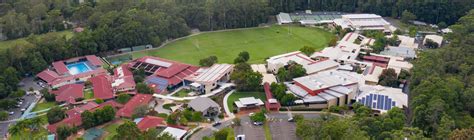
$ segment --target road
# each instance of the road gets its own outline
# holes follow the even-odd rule
[[[242,134],[246,134],[246,139],[258,138],[257,139],[261,138],[262,135],[264,140],[265,136],[264,138],[263,128],[261,126],[257,126],[257,127],[250,124],[250,120],[248,116],[241,116],[241,122],[242,126],[247,126],[245,127],[238,128],[235,132],[236,135]],[[212,127],[212,126],[205,127],[197,132],[194,133],[190,139],[193,140],[201,140],[204,136],[211,137],[214,132],[226,127],[230,126],[232,122],[232,120],[226,120],[228,121],[223,121],[222,124],[216,127]],[[281,112],[283,113],[272,113],[267,115],[269,120],[278,120],[282,122],[285,121],[286,123],[290,115],[286,112]],[[319,117],[321,115],[317,113],[292,113],[291,115],[299,114],[303,115],[306,119],[310,119]],[[281,130],[286,128],[275,129],[271,128],[272,134],[277,134],[277,132],[284,132]],[[282,124],[275,124],[275,126],[282,126]],[[294,131],[293,131],[289,131],[287,132],[294,133]],[[287,134],[291,136],[296,134]],[[287,135],[285,134],[278,134],[281,135]],[[270,125],[273,126],[272,122]],[[246,128],[248,127],[249,129]],[[259,130],[261,129],[262,131]]]
[[[37,97],[34,95],[26,95],[22,97],[24,98],[24,100],[22,104],[21,104],[19,108],[15,108],[8,110],[14,112],[14,114],[9,116],[8,120],[12,120],[20,118],[22,114],[21,109],[26,109],[31,103],[35,101]],[[42,88],[36,84],[33,80],[35,78],[31,77],[27,77],[29,78],[24,78],[21,82],[25,85],[20,88],[26,91],[31,87],[32,88],[35,90],[39,90]],[[15,122],[13,121],[7,121],[3,122],[0,122],[0,138],[5,138],[6,133],[7,135],[9,125],[10,125]]]

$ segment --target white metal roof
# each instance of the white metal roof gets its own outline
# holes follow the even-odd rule
[[[214,65],[208,68],[202,68],[197,71],[193,74],[189,75],[187,79],[188,79],[191,81],[197,82],[200,83],[200,82],[207,83],[215,82],[227,73],[231,71],[233,66],[229,64],[214,64]]]
[[[178,140],[182,138],[185,134],[187,131],[181,129],[170,127],[166,127],[161,133],[160,135],[164,135],[162,134],[167,133],[174,137],[174,138]]]
[[[311,90],[317,90],[332,87],[341,85],[345,85],[359,83],[361,79],[363,80],[361,75],[358,74],[353,72],[347,72],[343,71],[331,70],[332,71],[327,71],[316,74],[306,76],[297,78],[294,79],[294,81]]]
[[[149,58],[148,58],[144,60],[146,61],[144,62],[151,64],[163,67],[169,67],[173,64],[171,63],[155,59]]]

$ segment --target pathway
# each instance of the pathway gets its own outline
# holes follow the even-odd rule
[[[227,103],[228,97],[234,92],[236,91],[234,90],[231,91],[224,96],[223,102],[225,113],[230,117],[228,118],[233,118],[236,116],[231,112],[233,111],[230,111]]]
[[[214,95],[219,93],[223,90],[228,87],[235,86],[233,83],[222,83],[220,88],[211,92],[212,93],[197,96],[187,97],[177,97],[166,95],[157,94],[153,94],[154,97],[159,98],[173,100],[181,101],[188,100],[192,100],[198,97],[207,97],[214,96]]]

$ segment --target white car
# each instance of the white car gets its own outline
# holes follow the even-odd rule
[[[14,114],[13,110],[12,112],[9,112],[9,115],[13,115]]]
[[[238,136],[234,139],[237,140],[245,140],[245,135],[236,135]]]
[[[249,116],[253,116],[255,114],[253,113],[249,113]]]
[[[26,111],[26,108],[24,108],[20,110],[23,112]]]

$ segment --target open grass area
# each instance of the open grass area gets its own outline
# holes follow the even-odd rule
[[[47,102],[45,101],[37,104],[36,105],[33,109],[32,112],[40,111],[46,109],[50,108],[51,107],[57,106],[58,105],[54,102]]]
[[[84,99],[90,99],[94,98],[94,95],[92,90],[88,90],[84,92]]]
[[[108,132],[107,137],[106,135],[105,140],[110,140],[114,137],[113,136],[117,134],[116,128],[117,129],[120,125],[121,124],[114,123],[112,124],[111,124],[105,127],[104,128],[105,131]]]
[[[261,92],[235,92],[233,93],[228,98],[227,103],[230,111],[233,111],[234,107],[234,105],[233,105],[235,101],[239,100],[239,98],[250,97],[254,97],[262,100],[263,102],[267,100],[266,99],[265,93]]]
[[[190,90],[186,89],[182,89],[180,90],[176,93],[171,96],[178,97],[184,97],[188,96],[188,93],[192,91]]]
[[[235,30],[204,33],[198,35],[192,36],[178,40],[158,49],[141,52],[137,52],[133,53],[133,58],[139,58],[147,55],[160,57],[190,64],[198,65],[200,59],[213,55],[218,56],[218,63],[233,63],[233,61],[238,54],[243,51],[248,51],[250,55],[249,63],[263,63],[265,59],[271,56],[298,50],[304,46],[316,47],[316,51],[328,46],[328,43],[333,36],[332,34],[319,28],[315,28],[295,26],[281,26],[275,25],[270,27]]]
[[[8,48],[14,47],[17,46],[25,45],[30,44],[26,39],[28,38],[26,37],[23,38],[15,39],[14,40],[0,41],[0,51],[2,51]],[[73,32],[71,31],[62,31],[58,32],[51,32],[46,34],[53,34],[56,35],[63,36],[65,35],[68,39],[72,37],[73,36]],[[41,35],[38,35],[40,38],[45,35],[45,34]]]

